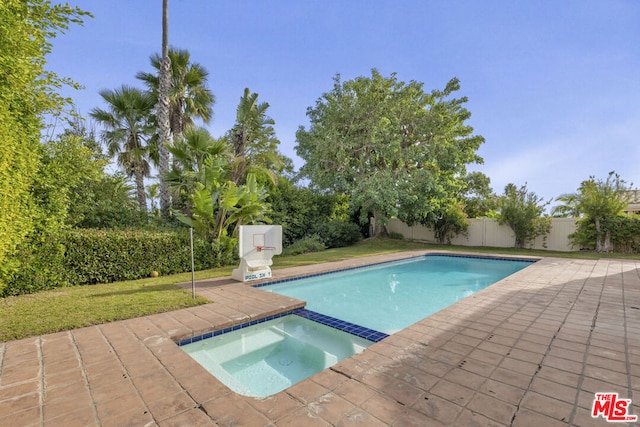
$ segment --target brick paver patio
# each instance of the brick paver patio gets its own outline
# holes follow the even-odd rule
[[[203,306],[0,344],[0,426],[331,426],[540,426],[609,426],[603,418],[590,417],[595,392],[617,392],[621,398],[633,399],[631,414],[640,414],[640,260],[579,260],[544,258],[527,268],[387,338],[364,351],[271,397],[260,399],[244,397],[230,391],[175,345],[177,340],[303,306],[302,302],[225,279],[198,283],[198,292],[213,302]],[[406,253],[315,266],[274,271],[277,279],[418,254]]]

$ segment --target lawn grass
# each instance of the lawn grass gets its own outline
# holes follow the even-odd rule
[[[199,305],[208,301],[201,297],[192,298],[191,292],[175,286],[173,278],[167,277],[89,286],[71,287],[0,299],[0,341],[6,341],[103,323]]]
[[[190,272],[175,275],[107,284],[64,288],[41,292],[34,294],[0,299],[0,341],[12,340],[152,314],[184,308],[206,303],[206,299],[200,297],[192,298],[191,292],[174,285],[192,280]],[[605,255],[588,252],[578,252],[574,253],[493,248],[477,248],[457,246],[441,246],[390,239],[369,239],[350,247],[293,256],[279,256],[274,259],[274,269],[307,265],[402,251],[423,249],[515,255],[546,256],[595,259],[604,257],[640,259],[640,255]],[[230,276],[233,266],[195,272],[196,280]]]

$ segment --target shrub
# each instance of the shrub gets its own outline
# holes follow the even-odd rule
[[[273,224],[280,224],[283,228],[283,242],[285,246],[293,243],[309,235],[315,224],[336,221],[348,221],[348,196],[342,194],[336,195],[319,193],[308,188],[296,186],[293,181],[279,176],[277,187],[270,190],[268,200],[272,209],[270,216]]]
[[[157,271],[162,275],[171,274],[191,270],[189,233],[184,230],[172,232],[147,232],[127,230],[73,230],[68,237],[68,247],[65,259],[66,266],[76,276],[71,280],[73,284],[85,284],[106,283],[123,280],[137,279],[148,276],[151,271]],[[199,270],[213,267],[215,265],[208,243],[194,236],[194,267]]]
[[[16,258],[18,263],[16,267],[5,274],[4,281],[6,285],[0,292],[1,296],[25,294],[58,287],[102,283],[143,278],[148,276],[151,271],[157,271],[162,275],[190,271],[191,267],[189,232],[185,228],[172,231],[150,232],[126,230],[102,230],[77,229],[46,237],[37,242],[31,241],[21,246]],[[203,239],[194,235],[194,268],[198,270],[216,267],[233,259],[233,246],[223,248],[211,245]]]
[[[623,216],[618,216],[607,218],[601,222],[602,234],[609,234],[613,252],[622,253],[635,253],[640,252],[640,218],[631,216]],[[569,236],[575,246],[592,250],[596,249],[597,235],[595,224],[593,220],[589,218],[582,218],[577,223],[576,231]]]
[[[10,261],[11,268],[2,272],[4,285],[0,292],[0,296],[5,296],[31,293],[43,290],[69,285],[67,271],[64,264],[65,246],[61,243],[65,240],[56,235],[40,235],[37,239],[32,236],[21,244]]]
[[[360,240],[362,236],[360,228],[357,224],[349,222],[333,221],[316,225],[311,232],[317,235],[327,248],[334,248],[350,246]]]
[[[631,216],[618,216],[609,219],[605,225],[612,230],[611,235],[611,240],[613,244],[615,252],[628,253],[635,253],[640,252],[640,218]]]
[[[316,252],[321,251],[326,249],[324,244],[317,235],[311,235],[313,236],[308,236],[301,239],[286,247],[283,251],[285,255],[296,255],[305,253]]]

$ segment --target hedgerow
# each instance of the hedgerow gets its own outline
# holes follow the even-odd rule
[[[104,283],[148,277],[153,270],[163,275],[190,271],[191,266],[189,234],[187,230],[156,232],[129,230],[101,230],[75,229],[63,232],[56,236],[47,236],[34,245],[32,241],[22,245],[18,253],[20,266],[5,278],[5,286],[0,291],[1,296],[25,294],[58,287]],[[213,253],[214,249],[204,240],[194,235],[194,262],[196,271],[219,266],[223,260],[229,260],[231,257]]]

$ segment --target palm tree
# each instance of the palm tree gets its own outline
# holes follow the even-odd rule
[[[181,138],[186,128],[194,123],[194,119],[200,119],[205,123],[209,122],[213,114],[212,108],[215,101],[214,95],[207,86],[209,72],[204,67],[197,63],[191,63],[189,50],[170,48],[167,55],[170,60],[171,80],[169,93],[170,113],[170,128],[174,139]],[[157,74],[140,72],[135,76],[144,82],[154,96],[159,96],[159,78]],[[155,53],[150,59],[152,66],[157,70],[161,70],[161,57]]]
[[[150,167],[148,161],[146,142],[151,130],[148,124],[149,118],[154,106],[154,99],[148,94],[138,89],[123,85],[120,89],[100,91],[100,95],[108,105],[107,109],[94,108],[89,115],[106,128],[100,133],[107,147],[107,151],[110,157],[117,156],[117,161],[124,169],[127,175],[135,179],[138,203],[141,210],[146,210],[146,198],[144,182],[144,177],[149,176]]]
[[[146,188],[146,195],[150,202],[151,211],[155,214],[157,214],[157,210],[158,208],[156,205],[156,199],[158,198],[159,192],[159,183],[153,183],[155,184],[148,185]]]
[[[152,141],[153,145],[158,145],[158,167],[161,180],[160,196],[161,210],[166,218],[169,212],[170,198],[168,185],[163,178],[169,170],[170,156],[168,150],[164,150],[174,141],[181,139],[186,127],[193,124],[193,118],[200,118],[207,124],[211,118],[214,96],[207,86],[208,71],[199,64],[190,64],[190,53],[186,50],[169,49],[167,45],[167,37],[163,37],[163,48],[162,57],[156,54],[151,56],[151,64],[159,72],[156,74],[139,72],[136,77],[145,83],[154,97],[158,97],[158,138],[162,143],[156,140]],[[166,34],[164,28],[165,23],[163,20],[163,35]]]
[[[237,108],[236,125],[225,135],[232,148],[234,159],[232,178],[233,183],[243,183],[248,172],[269,176],[275,182],[276,172],[282,170],[284,163],[282,156],[276,151],[279,141],[276,137],[273,126],[275,122],[266,112],[269,106],[268,102],[258,103],[258,93],[251,93],[249,88],[245,88],[244,93]]]
[[[611,225],[611,220],[622,214],[629,202],[628,184],[614,171],[610,171],[606,180],[597,179],[593,175],[581,183],[577,193],[570,198],[571,205],[579,213],[585,223],[593,223],[596,234],[595,246],[597,252],[609,252],[611,248],[611,233],[613,229]]]
[[[229,156],[225,140],[213,138],[205,128],[190,127],[185,131],[183,139],[175,141],[169,148],[174,160],[172,169],[164,176],[175,198],[186,199],[195,191],[195,182],[200,182],[208,187],[214,186],[214,181],[221,182],[226,179]],[[189,212],[188,205],[185,212]]]
[[[578,218],[581,216],[580,205],[580,195],[576,193],[566,193],[556,198],[556,201],[564,203],[562,205],[554,206],[551,211],[552,217],[563,217]]]
[[[168,218],[170,209],[171,201],[169,193],[168,185],[162,177],[168,172],[169,168],[170,158],[168,150],[171,140],[170,117],[170,97],[169,93],[171,89],[171,64],[168,52],[168,0],[163,0],[162,29],[162,57],[158,67],[159,71],[159,77],[157,97],[158,133],[159,140],[158,147],[158,166],[160,178],[160,200],[161,214],[164,218]]]

